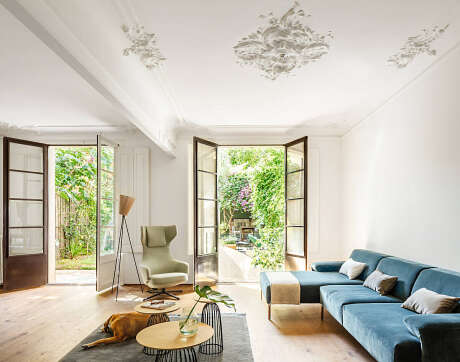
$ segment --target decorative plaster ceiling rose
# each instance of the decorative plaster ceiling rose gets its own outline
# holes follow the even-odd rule
[[[137,24],[129,27],[123,24],[121,28],[131,42],[131,46],[123,50],[123,55],[128,56],[134,54],[138,55],[141,61],[147,69],[151,70],[159,66],[165,59],[156,45],[156,35],[153,33],[146,33],[143,26]]]
[[[241,39],[233,48],[240,64],[254,66],[267,78],[273,80],[277,79],[279,75],[284,74],[289,75],[294,70],[319,59],[329,51],[329,40],[333,38],[331,31],[324,35],[319,34],[307,25],[302,23],[301,20],[305,15],[304,11],[299,8],[299,3],[295,2],[293,6],[283,15],[279,18],[274,16],[272,12],[267,15],[258,16],[263,19],[267,19],[267,24],[258,28],[256,31]]]
[[[416,36],[409,37],[408,39],[400,51],[390,57],[386,62],[390,65],[396,66],[398,68],[405,68],[417,56],[424,53],[433,56],[437,54],[436,50],[431,47],[431,43],[440,37],[446,30],[449,25],[448,24],[442,28],[438,26],[435,26],[431,29],[422,29],[422,33]]]

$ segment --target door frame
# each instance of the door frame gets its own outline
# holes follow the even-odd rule
[[[3,252],[3,288],[6,290],[29,288],[47,284],[48,282],[48,190],[48,145],[43,143],[8,137],[4,137],[3,140],[3,240],[2,244]],[[9,172],[12,171],[9,166],[10,162],[9,158],[10,152],[10,143],[14,143],[38,147],[42,148],[43,152],[43,172],[36,174],[41,174],[43,178],[42,206],[43,214],[42,228],[43,230],[43,253],[37,254],[18,255],[10,256],[9,251],[9,193],[10,189],[9,180]],[[42,270],[42,276],[38,279],[31,283],[24,283],[20,286],[10,288],[7,273],[8,264],[13,263],[24,263],[24,259],[29,258],[39,259],[41,255],[41,266],[37,266],[35,270]],[[29,262],[29,271],[33,273],[33,270],[30,270],[34,264]]]
[[[197,195],[198,187],[197,156],[197,142],[218,148],[223,147],[284,147],[285,154],[284,155],[285,178],[284,182],[285,192],[285,255],[285,260],[289,257],[305,259],[305,270],[307,269],[308,249],[307,250],[308,242],[308,171],[309,167],[308,156],[308,135],[283,144],[276,144],[272,143],[266,144],[219,144],[193,135],[193,186],[194,208],[194,285],[197,271],[197,259],[198,237],[198,199]],[[296,255],[291,255],[287,253],[287,232],[286,228],[287,224],[287,181],[286,177],[287,163],[287,147],[298,143],[303,140],[304,144],[304,229],[304,256]],[[219,229],[218,220],[216,220],[217,230],[217,241],[216,248],[218,256]],[[216,186],[216,196],[217,204],[216,219],[219,215],[218,190]],[[216,173],[218,173],[218,157],[216,157]]]

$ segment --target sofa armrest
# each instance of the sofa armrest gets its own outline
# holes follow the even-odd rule
[[[433,314],[415,315],[404,318],[404,323],[410,332],[412,334],[420,339],[422,350],[422,362],[428,362],[443,361],[448,362],[458,361],[458,356],[460,356],[460,314],[454,313],[452,314]]]
[[[312,269],[313,271],[322,272],[338,272],[344,261],[329,261],[325,262],[317,262],[312,264]]]

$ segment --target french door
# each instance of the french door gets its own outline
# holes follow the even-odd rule
[[[218,145],[209,141],[194,137],[194,219],[195,245],[194,249],[195,261],[195,284],[212,284],[217,282],[218,278],[218,216],[219,212],[217,198],[217,154]],[[308,138],[304,137],[284,145],[285,151],[285,270],[306,270],[307,266],[307,197],[308,161]]]
[[[116,244],[115,242],[117,221],[116,214],[116,158],[118,145],[98,135],[97,138],[97,206],[96,263],[97,267],[96,290],[101,291],[109,288],[112,284],[116,254]]]
[[[217,144],[201,139],[194,137],[194,200],[195,247],[194,269],[195,284],[202,285],[212,285],[217,282],[218,274],[218,214],[217,191]]]
[[[48,239],[47,194],[47,156],[48,146],[44,144],[4,137],[4,155],[3,180],[4,184],[3,205],[3,279],[4,289],[8,290],[34,287],[46,284],[48,279],[47,256]]]
[[[308,176],[307,172],[308,154],[308,137],[303,137],[285,145],[285,250],[285,266],[286,270],[306,270],[307,266],[307,183]]]

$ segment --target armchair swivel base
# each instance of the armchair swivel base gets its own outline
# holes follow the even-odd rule
[[[171,293],[182,293],[182,290],[171,290],[167,291],[166,288],[160,288],[162,289],[157,288],[153,288],[151,289],[146,292],[154,294],[144,299],[144,301],[152,299],[158,296],[165,295],[170,297],[176,300],[180,300],[180,298],[173,294]]]

